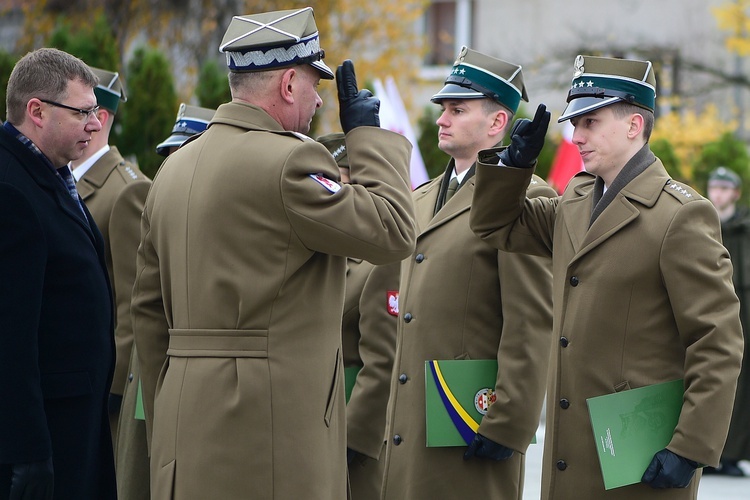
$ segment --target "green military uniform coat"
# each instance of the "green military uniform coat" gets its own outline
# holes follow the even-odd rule
[[[718,215],[711,204],[690,188],[671,180],[658,158],[621,189],[589,228],[592,206],[594,177],[584,171],[572,179],[562,198],[525,200],[522,192],[533,170],[478,164],[478,186],[471,221],[474,230],[492,244],[508,250],[553,256],[555,339],[547,404],[547,416],[542,484],[542,500],[613,499],[687,499],[696,497],[700,471],[686,489],[656,490],[643,483],[605,491],[585,399],[656,383],[684,378],[686,389],[682,413],[668,449],[680,455],[703,464],[717,464],[726,435],[742,349],[738,302],[732,287],[732,265],[720,239]]]
[[[114,294],[116,313],[115,337],[116,357],[111,393],[123,396],[133,344],[133,336],[130,312],[130,302],[135,275],[136,255],[140,237],[140,218],[151,181],[133,164],[124,160],[116,147],[112,147],[90,167],[76,184],[76,189],[91,213],[104,238],[107,269]],[[110,424],[115,438],[118,425],[118,414],[112,414]]]
[[[347,426],[347,446],[358,453],[349,465],[349,475],[352,498],[356,500],[376,500],[380,498],[384,458],[382,452],[384,445],[387,406],[390,389],[390,380],[396,346],[396,334],[398,310],[398,289],[400,261],[375,267],[367,261],[349,258],[347,264],[346,290],[342,328],[343,358],[345,367],[360,367],[346,410]]]
[[[338,184],[338,167],[326,147],[304,136],[283,130],[267,113],[250,104],[236,101],[220,106],[205,133],[165,159],[148,196],[143,219],[133,311],[150,442],[152,498],[291,499],[344,499],[346,494],[345,406],[341,340],[346,255],[382,264],[406,258],[414,247],[415,232],[407,171],[411,147],[404,137],[381,128],[358,127],[346,135],[353,184]]]
[[[469,228],[469,218],[476,177],[468,177],[452,198],[433,216],[443,180],[441,176],[413,191],[419,232],[416,251],[402,264],[398,340],[391,390],[383,498],[396,500],[448,498],[521,499],[525,452],[537,429],[544,395],[551,331],[551,264],[550,259],[500,252],[481,240]],[[475,458],[467,461],[462,458],[467,447],[427,448],[425,430],[425,360],[497,359],[499,365],[496,386],[497,399],[482,420],[479,433],[519,452],[503,462]],[[541,179],[535,176],[529,196],[550,196],[556,193]]]

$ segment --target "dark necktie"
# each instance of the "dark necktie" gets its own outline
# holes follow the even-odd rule
[[[63,180],[70,194],[75,201],[78,205],[82,213],[87,220],[83,206],[75,186],[75,181],[70,170],[67,165],[64,166],[56,169],[58,173]]]
[[[445,202],[446,204],[455,193],[458,187],[459,183],[458,179],[457,177],[453,177],[450,181],[446,191],[445,198]]]

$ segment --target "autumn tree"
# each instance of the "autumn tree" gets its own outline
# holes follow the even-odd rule
[[[6,51],[0,50],[0,117],[4,122],[6,110],[6,95],[8,80],[16,61],[15,57]]]
[[[153,178],[163,158],[155,152],[155,146],[168,136],[173,126],[178,104],[169,62],[162,52],[154,48],[140,47],[134,53],[128,67],[128,80],[129,98],[119,114],[123,131],[117,144],[123,155],[132,155],[136,157],[140,168],[146,175]]]
[[[196,95],[199,105],[206,108],[215,109],[220,105],[231,100],[231,96],[228,84],[228,71],[226,66],[220,68],[216,61],[212,60],[208,60],[201,68],[196,88]]]
[[[21,52],[41,46],[44,41],[40,34],[52,31],[61,16],[81,21],[102,13],[108,19],[118,46],[122,68],[131,45],[137,41],[161,48],[170,62],[183,101],[191,101],[199,81],[198,72],[209,60],[224,62],[217,50],[232,16],[272,10],[301,8],[310,5],[308,0],[137,0],[29,0],[22,2],[25,22],[24,36],[17,46]],[[326,61],[334,70],[346,57],[354,60],[358,78],[363,82],[369,79],[391,75],[400,88],[406,88],[415,83],[422,56],[422,41],[414,26],[424,11],[427,1],[382,0],[378,2],[363,0],[319,0],[314,3],[316,22],[321,34],[322,45],[326,52]],[[325,105],[318,120],[325,130],[338,128],[335,84],[325,82],[320,89]],[[412,105],[406,93],[406,107]]]
[[[99,12],[95,17],[92,23],[73,27],[69,19],[61,18],[46,44],[48,46],[60,49],[78,57],[91,66],[115,72],[121,72],[119,52],[116,41],[108,21],[103,13]]]

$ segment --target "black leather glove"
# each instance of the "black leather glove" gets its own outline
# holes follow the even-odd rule
[[[686,488],[694,475],[695,469],[699,467],[698,463],[676,454],[667,449],[663,449],[655,454],[643,475],[641,481],[650,485],[654,488]]]
[[[464,459],[468,460],[473,457],[484,458],[498,461],[505,460],[511,457],[513,453],[512,449],[495,442],[477,433],[465,452],[464,455]]]
[[[515,122],[510,134],[510,145],[500,153],[500,159],[504,165],[521,168],[530,167],[534,164],[544,145],[545,138],[550,120],[550,114],[546,109],[545,104],[540,104],[537,109],[533,121],[526,119],[520,119]]]
[[[40,462],[13,464],[9,500],[50,500],[53,498],[54,476],[52,458]]]
[[[345,134],[357,127],[364,126],[380,127],[379,113],[380,101],[368,89],[358,90],[356,78],[352,61],[347,59],[337,68],[336,77],[340,110],[340,121],[342,129]]]

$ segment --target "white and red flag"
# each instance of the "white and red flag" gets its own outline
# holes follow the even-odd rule
[[[562,139],[555,155],[547,180],[550,185],[561,195],[568,183],[573,176],[584,169],[583,163],[577,146],[572,141],[574,128],[569,120],[563,123]]]

